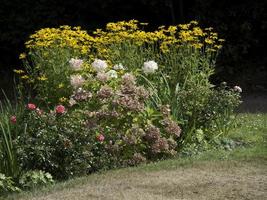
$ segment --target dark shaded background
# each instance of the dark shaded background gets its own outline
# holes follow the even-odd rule
[[[198,20],[202,26],[212,26],[219,34],[221,38],[225,38],[226,42],[222,51],[218,59],[217,69],[217,74],[212,81],[216,83],[225,80],[230,84],[239,84],[247,91],[267,91],[267,55],[266,51],[267,39],[267,1],[263,0],[245,0],[241,1],[215,0],[127,0],[20,0],[0,0],[0,77],[0,87],[8,89],[12,81],[12,68],[18,68],[21,64],[17,56],[24,50],[24,43],[29,35],[40,28],[49,27],[56,27],[67,24],[74,26],[78,25],[85,29],[90,30],[103,27],[108,22],[121,20],[136,19],[143,22],[149,22],[151,29],[163,24],[168,25],[182,23],[186,23],[192,20]]]

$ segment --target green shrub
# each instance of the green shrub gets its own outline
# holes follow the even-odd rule
[[[202,111],[199,121],[202,126],[206,131],[208,133],[207,138],[212,138],[217,137],[221,135],[226,136],[229,132],[235,126],[236,110],[241,102],[241,95],[242,89],[236,85],[234,88],[227,87],[226,83],[222,83],[218,88],[213,89],[209,96],[207,104],[205,106],[205,110]]]
[[[4,174],[0,173],[0,194],[1,194],[9,192],[17,192],[21,190],[17,187],[16,186],[14,182],[11,177],[6,177]]]
[[[50,173],[57,179],[61,179],[76,175],[82,175],[91,170],[92,155],[91,150],[92,138],[82,125],[82,119],[79,113],[75,114],[66,113],[62,114],[57,114],[55,110],[51,112],[47,112],[39,110],[28,110],[25,114],[24,118],[27,129],[25,133],[18,138],[18,157],[24,171],[31,170],[42,170]]]
[[[34,170],[36,171],[28,171],[21,176],[19,180],[19,184],[24,188],[27,189],[34,188],[40,186],[45,186],[50,185],[54,183],[52,176],[48,173],[46,173],[42,171],[38,170],[40,171]]]

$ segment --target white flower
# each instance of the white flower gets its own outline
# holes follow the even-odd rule
[[[114,65],[113,69],[116,70],[124,70],[125,69],[123,65],[120,63],[115,65]]]
[[[158,64],[154,61],[146,61],[148,62],[144,62],[144,64],[143,69],[144,73],[149,74],[150,73],[154,73],[156,69],[157,71],[158,67]]]
[[[71,85],[75,88],[77,88],[83,85],[85,81],[83,77],[80,75],[72,75],[70,78]]]
[[[69,103],[70,106],[73,106],[74,105],[78,103],[72,98],[70,98]]]
[[[83,60],[82,59],[78,59],[72,58],[69,60],[69,64],[70,64],[72,69],[78,71],[76,70],[80,70],[81,69],[83,64]]]
[[[117,78],[118,76],[116,71],[114,70],[110,70],[105,74],[107,74],[109,78]]]
[[[234,91],[241,93],[242,92],[242,88],[238,86],[234,86],[233,90],[234,88]]]
[[[92,62],[92,66],[97,72],[101,72],[105,71],[105,70],[108,66],[106,62],[106,61],[98,59],[95,59],[93,63]]]

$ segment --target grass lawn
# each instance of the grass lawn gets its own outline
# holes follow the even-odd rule
[[[41,188],[28,192],[8,196],[3,199],[8,200],[14,199],[19,200],[62,200],[115,199],[125,199],[129,200],[133,199],[148,200],[165,199],[169,200],[179,199],[183,200],[190,199],[202,200],[213,199],[267,199],[267,114],[240,114],[238,121],[241,126],[231,133],[229,137],[235,140],[244,142],[246,145],[230,151],[220,150],[208,151],[196,156],[184,158],[178,158],[140,166],[138,167],[112,170],[91,175],[59,183],[51,187],[45,188]]]

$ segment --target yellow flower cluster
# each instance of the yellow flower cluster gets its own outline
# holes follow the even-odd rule
[[[145,44],[155,44],[159,45],[161,51],[165,53],[169,51],[170,47],[177,47],[186,45],[198,49],[204,48],[207,51],[216,51],[221,48],[223,40],[218,38],[217,33],[213,32],[211,28],[201,29],[196,21],[192,21],[187,24],[182,24],[175,26],[171,26],[167,27],[163,26],[152,32],[148,32],[140,29],[148,23],[140,23],[136,20],[131,20],[129,21],[120,21],[115,23],[113,22],[107,24],[105,30],[97,29],[94,31],[92,36],[90,35],[79,27],[61,26],[60,28],[48,28],[42,29],[30,36],[30,40],[25,43],[27,48],[32,49],[39,47],[50,47],[55,45],[61,47],[70,47],[78,50],[83,54],[88,54],[89,52],[93,52],[108,60],[110,52],[109,45],[117,44],[121,44],[125,42],[129,42],[134,45],[141,46]],[[23,54],[21,58],[25,57]]]
[[[159,34],[163,35],[161,39],[160,48],[164,53],[169,51],[169,47],[174,46],[185,46],[192,47],[196,49],[203,49],[208,52],[211,51],[216,51],[222,47],[221,43],[225,40],[219,39],[218,38],[218,34],[214,32],[212,32],[212,28],[202,29],[198,26],[198,22],[194,21],[189,22],[191,23],[185,24],[181,24],[177,26],[170,26],[167,28],[163,27],[159,27]]]
[[[81,27],[73,27],[73,28],[69,26],[61,26],[58,28],[45,28],[38,31],[34,34],[30,36],[30,40],[25,43],[26,47],[26,48],[30,49],[50,47],[58,46],[61,47],[69,47],[78,50],[83,54],[87,54],[89,52],[93,39],[86,31],[81,30]]]
[[[216,51],[222,47],[223,40],[218,38],[218,34],[212,31],[212,28],[202,29],[198,26],[198,22],[192,21],[187,24],[182,24],[175,26],[170,26],[168,27],[162,26],[153,32],[147,32],[140,29],[140,26],[148,24],[139,23],[137,20],[131,20],[127,22],[122,21],[115,23],[108,23],[105,30],[97,29],[94,33],[94,46],[97,50],[98,53],[108,60],[109,49],[109,45],[115,44],[119,44],[128,41],[135,45],[141,46],[144,44],[155,44],[159,45],[161,51],[165,53],[169,51],[170,47],[174,47],[185,46],[192,47],[196,49],[200,49],[204,48],[205,51]]]

